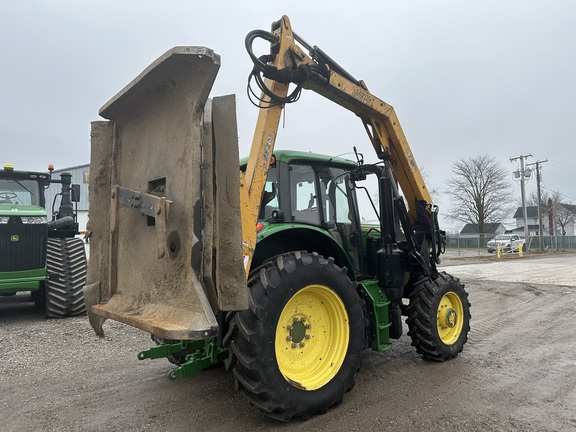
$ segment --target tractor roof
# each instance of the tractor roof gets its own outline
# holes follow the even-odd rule
[[[277,161],[288,163],[309,163],[313,165],[324,164],[345,166],[351,168],[359,167],[358,166],[357,162],[347,159],[339,157],[325,155],[309,152],[286,150],[275,150],[274,155]],[[248,161],[248,157],[240,158],[240,166],[246,165]]]
[[[50,179],[50,172],[26,171],[14,170],[14,167],[10,164],[5,164],[3,168],[0,171],[0,179],[32,180],[37,181],[48,184],[48,180]]]

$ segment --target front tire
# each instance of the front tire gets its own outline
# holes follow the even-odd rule
[[[354,283],[347,277],[346,269],[337,267],[333,260],[305,252],[291,252],[270,260],[253,272],[248,282],[250,296],[249,309],[228,315],[230,327],[223,342],[230,352],[226,368],[233,370],[238,387],[252,403],[268,416],[281,421],[296,419],[304,420],[317,413],[324,413],[331,406],[341,403],[344,393],[354,387],[354,374],[361,368],[361,355],[367,322],[363,315],[361,302]]]
[[[406,321],[409,328],[408,334],[412,340],[412,345],[416,347],[417,352],[427,359],[437,361],[445,361],[455,357],[462,351],[467,340],[467,336],[470,329],[470,306],[467,293],[459,280],[442,271],[434,281],[426,278],[418,283],[410,296],[410,300],[407,310],[408,317]]]

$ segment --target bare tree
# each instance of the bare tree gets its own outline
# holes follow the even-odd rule
[[[576,222],[576,216],[574,213],[576,206],[570,203],[562,202],[565,197],[560,192],[543,189],[541,192],[541,208],[544,215],[544,225],[548,226],[548,230],[552,233],[554,230],[549,224],[555,224],[558,235],[566,236],[566,228]],[[532,206],[538,206],[538,200],[537,193],[533,191],[527,199],[527,205]],[[553,222],[550,216],[551,216],[555,219]]]
[[[537,191],[533,190],[526,198],[526,206],[538,206],[538,196]],[[544,209],[547,205],[549,198],[552,198],[555,203],[553,196],[548,190],[542,188],[541,193],[541,205]],[[517,201],[520,202],[519,206],[521,206],[521,200]]]
[[[562,203],[563,195],[557,191],[552,193],[548,200],[544,203],[544,207],[547,213],[551,213],[553,216],[556,232],[555,234],[565,236],[567,227],[574,224],[576,221],[576,205],[569,203]],[[552,234],[555,228],[551,227],[550,231]],[[548,222],[552,222],[551,217]]]
[[[499,222],[509,216],[514,206],[510,199],[511,189],[508,171],[494,157],[487,155],[481,155],[456,161],[452,165],[452,176],[446,183],[448,187],[447,194],[451,197],[450,218],[464,223],[477,224],[480,235],[485,233],[485,224]]]
[[[576,219],[575,214],[562,204],[557,207],[556,213],[556,217],[557,229],[559,235],[565,236],[567,227],[574,224]],[[572,206],[573,208],[576,206]]]

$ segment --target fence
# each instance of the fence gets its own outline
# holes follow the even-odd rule
[[[447,247],[454,250],[471,252],[476,251],[480,254],[487,254],[487,244],[495,235],[461,236],[458,234],[447,234]],[[546,251],[576,250],[576,236],[542,236],[543,249]],[[530,251],[540,251],[540,236],[529,236],[526,242]]]

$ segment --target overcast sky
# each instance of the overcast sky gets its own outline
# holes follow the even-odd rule
[[[512,173],[518,167],[508,159],[532,153],[527,162],[549,159],[543,166],[543,187],[564,194],[566,202],[576,203],[576,141],[574,133],[576,114],[576,2],[571,0],[425,1],[249,1],[149,1],[145,0],[67,1],[0,0],[0,163],[13,163],[17,169],[44,169],[52,162],[58,169],[89,163],[90,122],[99,119],[97,110],[161,54],[177,45],[201,45],[211,48],[222,56],[222,65],[211,96],[237,93],[240,154],[247,155],[258,111],[246,99],[246,81],[252,64],[244,48],[244,37],[252,29],[266,29],[284,14],[290,17],[294,31],[312,44],[317,45],[357,78],[364,80],[372,93],[394,106],[418,163],[427,172],[430,189],[444,189],[454,160],[487,153],[498,159]],[[304,92],[300,101],[287,108],[284,127],[279,134],[276,147],[348,155],[356,145],[369,161],[376,161],[360,121],[352,114],[310,92]],[[447,211],[450,205],[446,196],[439,196],[441,210]],[[520,199],[520,186],[514,182],[512,201]],[[534,178],[527,183],[528,193],[537,187]]]

